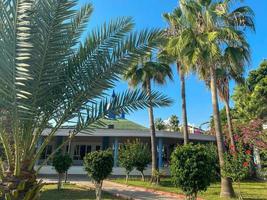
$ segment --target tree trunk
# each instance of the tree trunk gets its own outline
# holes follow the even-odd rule
[[[58,184],[57,189],[60,190],[61,190],[62,182],[62,173],[58,173]]]
[[[224,103],[225,103],[225,106],[227,118],[228,129],[229,135],[231,145],[235,151],[235,148],[236,150],[235,145],[233,134],[233,131],[232,122],[230,110],[229,101],[226,100]]]
[[[145,180],[144,172],[142,170],[141,173],[142,181],[146,181]]]
[[[95,183],[95,188],[96,196],[96,200],[101,200],[102,198],[102,187],[103,181],[99,182],[101,183]]]
[[[38,200],[40,196],[40,191],[43,186],[43,184],[39,181],[38,183],[36,173],[33,169],[31,170],[25,170],[25,167],[22,167],[21,171],[19,176],[14,176],[14,174],[12,171],[8,170],[2,172],[3,174],[2,181],[1,179],[0,186],[1,191],[0,200],[5,199],[20,200],[25,199],[26,195],[28,198],[26,199],[37,200]]]
[[[126,179],[125,180],[126,184],[128,184],[129,174],[129,172],[126,172]]]
[[[68,143],[68,152],[67,152],[70,157],[71,155],[70,156],[71,146],[71,138]],[[68,169],[65,173],[65,178],[64,182],[67,183],[68,177]],[[69,132],[69,137],[71,137],[71,132]]]
[[[182,105],[182,113],[183,127],[184,143],[185,145],[189,143],[189,136],[188,129],[187,114],[186,101],[185,84],[185,79],[184,74],[181,69],[179,64],[177,61],[177,70],[180,76],[181,91]]]
[[[212,66],[210,69],[210,78],[211,76],[210,84],[212,101],[213,111],[214,124],[215,128],[216,138],[218,153],[220,168],[221,171],[224,165],[224,156],[225,148],[224,143],[221,126],[219,111],[218,101],[216,83],[216,78],[215,71]],[[221,191],[220,196],[224,198],[229,198],[234,197],[234,191],[233,189],[231,180],[229,178],[223,177],[221,175]]]
[[[158,171],[157,161],[157,157],[156,140],[156,135],[155,131],[154,118],[153,109],[151,101],[151,85],[150,80],[147,80],[146,85],[147,93],[149,97],[149,105],[148,109],[149,117],[150,128],[151,136],[151,145],[152,163],[152,171],[151,182],[154,183],[156,182],[155,172]]]

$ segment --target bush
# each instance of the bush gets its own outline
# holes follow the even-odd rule
[[[132,155],[134,158],[134,167],[140,172],[142,176],[142,180],[144,181],[145,179],[143,171],[147,168],[148,165],[151,161],[151,155],[150,150],[147,145],[140,142],[140,140],[137,140],[131,144],[132,146]]]
[[[245,148],[241,142],[240,142],[236,144],[236,149],[235,151],[233,147],[230,147],[230,151],[225,153],[224,156],[224,165],[222,169],[222,172],[223,176],[228,177],[232,179],[232,181],[237,182],[239,187],[239,197],[241,197],[240,185],[240,181],[247,177],[249,173],[249,168],[251,164],[251,160],[252,158],[250,149]]]
[[[91,177],[96,188],[96,198],[97,200],[101,200],[101,196],[103,180],[105,179],[111,174],[113,166],[113,156],[111,151],[109,150],[105,150],[107,151],[97,151],[89,153],[84,157],[84,167],[90,177]]]
[[[132,142],[129,141],[125,144],[120,147],[119,152],[119,160],[120,166],[124,167],[126,170],[126,183],[128,180],[128,178],[131,171],[135,168],[140,172],[142,176],[142,180],[144,180],[144,174],[143,172],[151,161],[151,154],[149,149],[147,145],[140,142],[140,140],[136,140]]]
[[[120,145],[119,150],[119,165],[124,168],[125,168],[126,172],[126,183],[127,183],[130,172],[134,169],[135,165],[135,158],[133,154],[133,149],[131,144],[130,141],[127,141],[127,143],[123,145]]]
[[[175,151],[172,153],[171,160],[171,173],[172,179],[175,185],[180,187],[186,195],[187,199],[196,199],[198,191],[205,191],[211,182],[211,178],[210,174],[214,169],[214,160],[209,153],[208,148],[203,145],[195,145],[189,144],[183,146],[177,147]]]
[[[60,190],[62,185],[62,175],[66,172],[67,172],[70,167],[72,164],[72,160],[68,154],[64,155],[63,155],[61,151],[58,151],[54,157],[52,163],[53,167],[54,167],[58,174],[58,190]]]

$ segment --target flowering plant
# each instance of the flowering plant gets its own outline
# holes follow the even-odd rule
[[[241,197],[240,190],[240,181],[247,177],[249,173],[250,163],[252,159],[251,151],[245,144],[244,146],[242,142],[238,142],[237,144],[236,142],[236,149],[232,146],[229,147],[229,152],[226,152],[224,156],[224,166],[222,169],[222,174],[223,176],[231,178],[233,182],[237,182],[239,187],[239,197]]]

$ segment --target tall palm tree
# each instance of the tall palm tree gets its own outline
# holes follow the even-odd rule
[[[233,72],[229,72],[224,69],[221,69],[217,71],[217,78],[218,76],[217,82],[217,86],[218,94],[221,100],[222,101],[223,101],[225,108],[227,120],[228,132],[230,140],[230,143],[234,150],[236,149],[236,148],[233,135],[233,129],[232,120],[231,111],[229,103],[230,99],[229,82],[232,78],[236,83],[240,84],[244,82],[243,74],[243,68],[242,66],[238,68],[241,72],[236,72],[238,73]]]
[[[171,100],[153,91],[149,97],[144,91],[127,91],[110,100],[106,95],[106,91],[113,87],[119,76],[123,74],[127,67],[158,45],[162,37],[161,31],[155,30],[145,30],[138,33],[132,33],[133,23],[131,18],[121,18],[111,22],[87,34],[85,40],[81,39],[93,9],[91,4],[86,4],[77,11],[77,0],[0,0],[1,11],[0,16],[0,111],[0,141],[3,146],[5,159],[0,161],[0,199],[25,200],[38,200],[40,190],[43,184],[36,179],[39,169],[35,170],[34,165],[47,145],[61,126],[66,123],[74,124],[74,129],[69,139],[81,131],[87,132],[92,131],[95,126],[103,125],[100,119],[110,112],[116,113],[133,111],[140,108],[169,105]],[[50,122],[53,126],[42,144],[37,148],[43,131]],[[56,151],[68,143],[67,140],[54,151]]]
[[[172,71],[169,65],[162,62],[155,62],[151,60],[151,56],[148,57],[150,58],[145,57],[142,59],[137,63],[131,66],[126,72],[124,76],[125,79],[129,81],[129,85],[135,87],[141,84],[144,91],[145,91],[150,98],[151,94],[151,82],[152,81],[158,84],[162,85],[166,83],[166,78],[168,78],[172,79]],[[155,131],[154,114],[152,104],[148,107],[149,120],[151,136],[151,142],[152,164],[152,173],[151,182],[155,182],[157,181],[157,177],[155,175],[156,171],[158,171],[157,158],[156,138]]]
[[[200,74],[204,73],[208,73],[210,78],[209,84],[210,86],[212,100],[213,114],[216,136],[220,167],[223,168],[224,164],[223,156],[225,151],[224,141],[222,133],[219,111],[217,93],[217,77],[216,70],[221,67],[225,66],[220,64],[220,62],[223,55],[227,52],[232,52],[237,51],[241,48],[245,48],[249,51],[249,46],[244,35],[244,28],[254,28],[253,19],[253,11],[248,7],[239,7],[231,11],[232,0],[217,1],[205,0],[200,1],[192,0],[180,0],[180,7],[186,18],[193,28],[183,30],[182,33],[181,47],[182,55],[186,58],[188,63],[192,65]],[[230,179],[226,177],[221,177],[221,197],[230,197],[234,196],[234,193]]]
[[[182,115],[183,127],[182,127],[184,138],[184,144],[188,144],[189,140],[188,124],[187,119],[186,95],[185,80],[185,75],[188,70],[185,66],[183,62],[183,58],[181,55],[179,44],[181,37],[182,30],[185,28],[188,28],[188,24],[187,24],[180,8],[176,8],[172,13],[167,13],[163,15],[164,19],[168,22],[169,26],[168,30],[166,32],[167,43],[165,47],[163,48],[162,53],[162,54],[166,54],[166,55],[171,62],[176,62],[177,71],[180,78],[181,95],[182,103]]]

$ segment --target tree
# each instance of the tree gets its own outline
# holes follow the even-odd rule
[[[135,160],[134,163],[134,167],[139,171],[140,171],[142,178],[143,181],[145,181],[144,171],[147,167],[148,165],[151,161],[151,153],[149,149],[147,144],[143,144],[139,141],[141,140],[137,140],[131,145],[133,145],[133,149],[132,156],[134,156]]]
[[[230,153],[225,153],[224,157],[225,161],[225,164],[223,169],[222,172],[225,176],[230,177],[233,181],[238,183],[239,197],[239,199],[242,199],[241,194],[240,185],[240,181],[247,177],[249,172],[249,168],[251,159],[251,151],[248,149],[247,151],[244,147],[242,142],[238,142],[235,149],[231,145],[230,149]]]
[[[130,141],[127,141],[127,143],[122,145],[120,145],[119,152],[119,165],[124,168],[125,168],[126,174],[126,178],[125,180],[127,184],[129,176],[129,175],[134,168],[135,166],[135,155],[133,153],[133,146],[132,146]]]
[[[164,57],[165,57],[172,62],[176,62],[177,71],[180,77],[181,96],[182,102],[182,110],[183,128],[184,140],[184,144],[188,144],[189,140],[188,124],[187,119],[186,97],[185,80],[185,75],[188,71],[189,69],[185,64],[183,58],[181,54],[179,43],[178,41],[181,40],[181,35],[182,31],[184,28],[188,28],[188,25],[182,12],[180,8],[176,8],[173,12],[174,13],[167,13],[163,15],[164,19],[168,22],[169,26],[166,36],[167,36],[167,43],[164,47],[162,52],[163,56]]]
[[[252,120],[259,119],[263,119],[267,118],[267,103],[266,105],[267,99],[267,75],[266,77],[267,71],[267,61],[265,60],[260,64],[259,68],[250,72],[248,77],[246,80],[244,85],[240,85],[235,87],[234,89],[233,98],[236,111],[237,114],[239,119],[244,122],[248,122]]]
[[[58,190],[60,190],[62,185],[62,178],[63,174],[67,172],[70,167],[72,163],[72,159],[71,158],[68,154],[64,155],[63,155],[61,151],[58,151],[55,155],[52,162],[52,166],[54,167],[58,174]]]
[[[163,62],[157,62],[152,60],[151,55],[148,55],[139,60],[140,61],[136,63],[131,66],[125,74],[124,77],[128,81],[130,86],[136,87],[140,84],[141,84],[144,91],[146,91],[147,95],[151,97],[151,81],[162,85],[166,83],[166,78],[172,79],[172,71],[169,65]],[[149,116],[149,120],[151,136],[151,141],[152,163],[152,173],[151,182],[155,182],[157,178],[153,176],[153,172],[158,170],[157,161],[156,139],[155,130],[154,116],[153,107],[149,106],[148,110]]]
[[[229,55],[233,58],[239,59],[239,54],[241,49],[249,53],[249,46],[244,35],[244,28],[249,28],[254,29],[253,16],[253,11],[248,6],[237,7],[233,8],[232,1],[210,1],[206,0],[202,1],[186,0],[181,0],[180,3],[181,10],[182,10],[190,27],[182,30],[180,44],[182,55],[190,67],[199,74],[207,74],[209,78],[209,83],[211,92],[212,106],[218,152],[220,167],[222,169],[224,165],[224,161],[223,157],[225,149],[219,113],[217,91],[217,77],[216,70],[225,67],[221,62],[224,56]],[[233,188],[230,179],[222,176],[221,181],[221,197],[229,197],[234,196]]]
[[[93,9],[91,4],[86,4],[78,10],[77,1],[71,0],[44,0],[40,1],[28,0],[24,1],[20,0],[14,1],[0,0],[1,9],[0,16],[0,99],[0,141],[3,145],[6,159],[0,163],[2,169],[0,173],[1,179],[0,185],[2,198],[15,200],[38,199],[38,194],[43,184],[37,180],[36,176],[40,168],[35,170],[34,165],[59,128],[64,124],[71,123],[74,127],[70,137],[60,145],[56,151],[68,143],[69,139],[81,131],[89,131],[97,125],[101,125],[99,120],[110,112],[117,113],[125,112],[125,113],[150,106],[168,106],[171,101],[164,96],[156,92],[147,93],[139,90],[123,92],[110,100],[105,92],[113,87],[118,79],[131,64],[154,49],[162,39],[162,32],[156,29],[137,32],[132,32],[133,22],[131,18],[119,18],[96,29],[81,37],[84,32]],[[36,149],[43,131],[49,123],[54,124],[44,141],[38,149]],[[8,123],[4,124],[5,118]]]
[[[235,144],[234,139],[232,119],[231,111],[229,103],[230,99],[229,84],[229,82],[232,78],[236,83],[240,84],[244,82],[243,74],[245,63],[249,62],[248,61],[249,56],[249,52],[242,48],[240,52],[234,52],[238,55],[239,59],[236,63],[231,54],[226,53],[224,56],[221,64],[227,66],[224,68],[217,69],[216,74],[218,78],[217,79],[217,85],[218,95],[223,102],[225,106],[226,117],[227,121],[228,131],[230,142],[234,149],[235,149]]]
[[[171,115],[171,117],[169,119],[170,129],[173,131],[178,131],[179,129],[179,120],[177,116],[175,115]]]
[[[85,170],[92,179],[96,189],[96,200],[101,200],[101,196],[102,190],[103,180],[104,180],[112,173],[113,163],[113,156],[111,151],[107,150],[105,151],[95,151],[87,154],[84,158],[84,164]]]
[[[202,145],[197,145],[187,144],[189,145],[180,146],[176,148],[171,157],[171,174],[174,184],[180,187],[186,195],[188,200],[189,199],[193,200],[197,199],[197,195],[199,191],[206,190],[210,184],[212,179],[211,173],[214,169],[215,163],[213,162],[214,160],[208,152],[210,151],[208,148]]]
[[[158,130],[165,130],[166,128],[166,126],[164,122],[161,118],[156,118],[155,121],[155,128]]]

